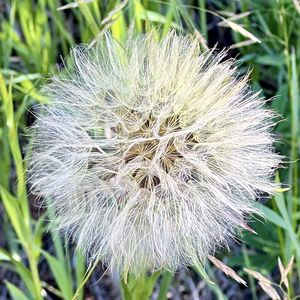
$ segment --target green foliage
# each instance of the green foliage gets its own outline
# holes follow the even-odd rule
[[[129,274],[125,274],[121,281],[122,292],[122,296],[124,300],[136,300],[143,299],[147,300],[150,299],[155,284],[160,275],[160,272],[156,272],[148,276],[147,274],[141,275],[137,277],[135,275]]]
[[[24,162],[24,130],[27,126],[26,110],[35,103],[41,103],[45,101],[38,91],[39,86],[48,75],[56,70],[56,63],[60,61],[59,57],[67,55],[70,47],[76,43],[92,41],[105,30],[110,29],[116,39],[123,41],[128,34],[128,29],[136,33],[152,30],[158,39],[163,36],[172,28],[185,33],[201,33],[198,39],[205,50],[205,40],[211,42],[209,19],[221,22],[215,31],[227,26],[233,40],[234,47],[238,49],[241,70],[246,72],[251,68],[252,85],[267,97],[276,96],[267,104],[285,119],[276,124],[275,133],[281,142],[276,145],[278,151],[286,157],[285,168],[279,171],[277,180],[290,187],[289,192],[279,192],[266,204],[258,204],[265,216],[264,224],[259,220],[252,224],[258,236],[247,234],[241,237],[245,242],[240,255],[228,257],[229,265],[255,269],[266,275],[271,274],[276,264],[278,255],[286,265],[294,254],[296,262],[289,277],[290,287],[288,294],[290,298],[295,296],[295,281],[299,282],[300,275],[299,176],[299,116],[300,40],[300,12],[293,0],[272,0],[214,1],[214,6],[203,0],[199,0],[197,8],[188,3],[196,2],[175,0],[165,1],[138,0],[80,1],[70,2],[62,7],[61,0],[9,0],[7,4],[7,12],[0,16],[0,95],[1,99],[0,118],[0,182],[1,202],[5,212],[4,233],[8,248],[0,250],[0,264],[13,270],[24,283],[22,290],[8,281],[5,282],[12,299],[42,299],[49,292],[63,299],[83,299],[82,287],[93,269],[85,270],[85,258],[79,253],[75,255],[75,264],[71,266],[70,257],[63,245],[64,241],[57,235],[51,234],[55,253],[49,254],[43,247],[42,238],[47,228],[44,215],[35,221],[31,213],[32,202],[26,188],[26,166]],[[158,277],[154,276],[148,283],[140,283],[143,288],[137,289],[129,285],[124,286],[124,298],[129,293],[141,297],[140,293],[145,293],[149,296]],[[55,286],[51,286],[40,278],[39,263],[42,258],[46,260],[55,282]],[[164,273],[161,279],[159,299],[165,299],[167,290],[172,278],[169,273]],[[207,273],[213,282],[215,281],[213,269],[209,265],[206,271],[200,267],[199,272],[203,277]],[[219,299],[226,299],[217,285],[209,284]],[[249,276],[249,281],[253,299],[257,297],[253,279]]]

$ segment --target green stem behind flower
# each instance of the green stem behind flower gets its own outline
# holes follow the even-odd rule
[[[122,277],[121,282],[122,296],[124,300],[145,300],[149,299],[153,291],[155,285],[158,279],[161,274],[161,272],[157,271],[150,276],[146,274],[141,275],[137,277],[137,276],[130,274],[127,276]]]

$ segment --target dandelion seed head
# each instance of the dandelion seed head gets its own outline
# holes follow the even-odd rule
[[[273,151],[272,121],[273,113],[264,108],[264,100],[256,93],[249,89],[247,77],[239,77],[232,60],[224,60],[226,52],[215,54],[212,50],[201,53],[198,42],[191,37],[179,36],[172,32],[158,43],[151,34],[130,38],[125,44],[120,44],[107,33],[92,47],[82,45],[74,48],[64,70],[45,85],[43,91],[50,103],[41,107],[32,130],[31,154],[28,160],[28,173],[33,192],[48,200],[46,204],[54,210],[57,227],[71,237],[94,258],[99,257],[112,268],[125,272],[139,273],[144,271],[165,268],[173,270],[180,265],[191,265],[213,253],[220,247],[226,247],[237,231],[256,210],[253,205],[260,192],[272,193],[274,187],[271,178],[281,158]]]

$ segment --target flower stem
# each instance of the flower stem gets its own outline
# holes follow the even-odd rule
[[[123,300],[146,300],[150,299],[150,297],[153,291],[155,285],[158,279],[161,274],[162,273],[158,271],[149,276],[149,275],[145,274],[137,276],[130,274],[127,276],[123,276],[121,279],[121,287]]]

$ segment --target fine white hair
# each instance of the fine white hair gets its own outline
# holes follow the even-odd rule
[[[239,77],[233,60],[225,60],[225,51],[215,55],[213,50],[201,53],[197,39],[170,32],[162,41],[156,41],[151,34],[132,37],[122,44],[114,40],[108,32],[94,46],[81,45],[74,48],[61,73],[44,86],[43,92],[50,103],[40,107],[36,122],[32,129],[32,139],[28,164],[29,181],[33,192],[44,198],[55,213],[57,228],[76,240],[78,247],[83,248],[94,258],[99,257],[110,267],[123,273],[130,272],[137,273],[164,268],[173,270],[180,265],[191,265],[222,247],[228,247],[228,243],[235,234],[237,229],[245,227],[246,219],[257,210],[254,206],[255,200],[261,193],[273,193],[275,186],[271,178],[281,158],[273,150],[274,138],[271,133],[273,113],[264,107],[265,103],[258,93],[250,90],[247,76]]]

